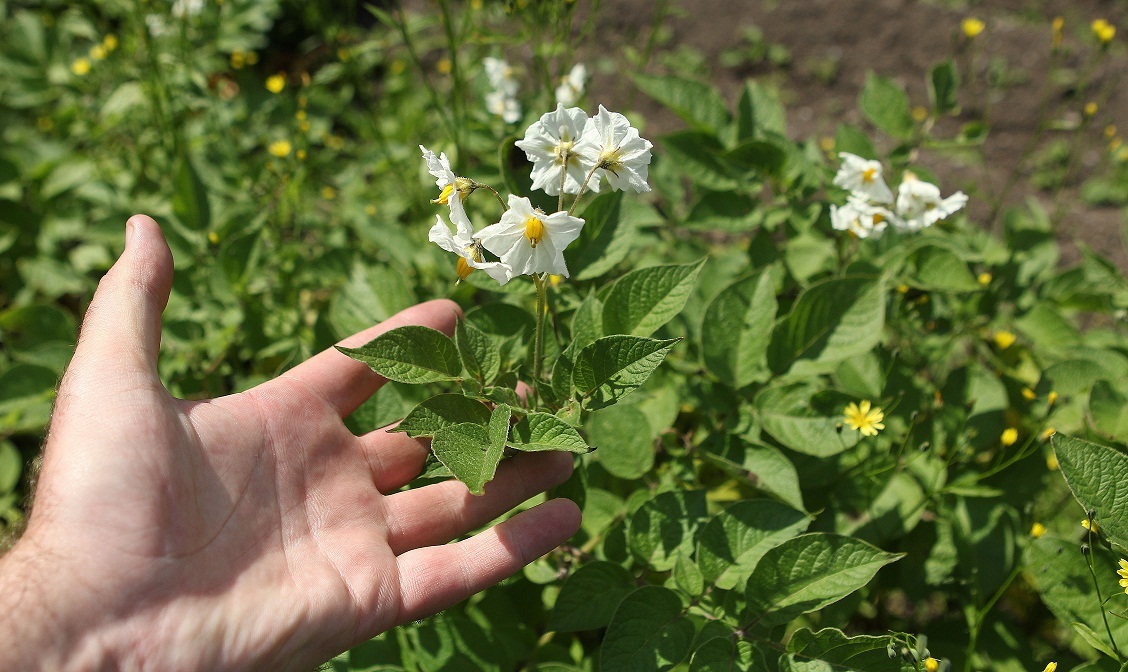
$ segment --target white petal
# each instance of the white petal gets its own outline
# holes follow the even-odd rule
[[[428,240],[436,244],[444,250],[464,256],[461,252],[462,248],[451,233],[448,227],[440,215],[436,215],[436,222],[429,231],[428,236]]]

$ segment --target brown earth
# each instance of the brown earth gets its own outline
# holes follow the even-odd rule
[[[706,75],[733,102],[746,78],[767,78],[778,83],[786,99],[791,137],[833,136],[839,122],[863,125],[856,98],[869,71],[893,78],[907,88],[913,105],[927,105],[926,74],[934,63],[953,56],[965,74],[973,61],[974,93],[963,90],[961,116],[938,124],[939,135],[953,134],[962,123],[985,117],[990,129],[981,159],[933,154],[920,157],[919,161],[937,174],[945,193],[962,188],[972,196],[971,217],[996,230],[999,223],[991,218],[993,200],[1010,206],[1035,197],[1055,219],[1065,264],[1079,258],[1079,245],[1089,245],[1128,272],[1128,257],[1122,232],[1125,219],[1120,207],[1089,207],[1078,196],[1078,186],[1098,169],[1107,152],[1102,130],[1111,123],[1128,132],[1128,87],[1120,86],[1120,74],[1128,63],[1124,42],[1128,1],[999,0],[974,4],[912,0],[791,0],[759,2],[728,0],[680,0],[677,15],[662,21],[671,33],[658,52],[687,47],[704,55]],[[1040,190],[1030,183],[1031,161],[1020,162],[1044,121],[1078,121],[1086,101],[1097,100],[1100,109],[1085,132],[1051,131],[1041,142],[1057,137],[1080,139],[1072,177],[1058,194]],[[595,44],[624,43],[643,47],[664,3],[651,0],[603,0]],[[790,65],[764,63],[731,67],[720,65],[723,52],[741,44],[745,28],[759,26],[766,42],[785,46],[791,53]],[[1087,69],[1086,58],[1095,49],[1089,23],[1102,16],[1121,28],[1110,49],[1093,67],[1093,82],[1083,97],[1060,79]],[[637,95],[634,105],[645,113],[653,136],[677,127],[680,123],[668,112]],[[1065,49],[1055,57],[1050,48],[1051,21],[1056,15],[1065,18]],[[970,15],[986,21],[987,29],[970,45],[959,29],[962,19]],[[622,93],[598,90],[613,77],[605,73],[593,82],[593,95]],[[1044,100],[1057,112],[1040,121]],[[994,84],[987,86],[987,70],[997,73]],[[1017,177],[1013,189],[1005,189],[1013,174]],[[652,63],[649,70],[662,71],[662,66]]]

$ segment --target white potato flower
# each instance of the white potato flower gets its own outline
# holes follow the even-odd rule
[[[522,116],[522,112],[520,103],[517,99],[503,91],[498,90],[486,94],[485,98],[487,110],[492,114],[500,117],[507,123],[515,123],[520,120]]]
[[[893,194],[882,177],[883,169],[880,162],[867,159],[842,151],[839,155],[842,163],[833,181],[835,185],[856,193],[865,195],[868,199],[882,203],[891,203],[893,199]]]
[[[180,18],[197,15],[201,13],[205,4],[204,0],[176,0],[173,4],[171,11],[173,16]]]
[[[553,196],[560,194],[563,180],[563,193],[578,194],[591,165],[585,164],[573,148],[582,135],[587,121],[587,114],[579,107],[565,108],[563,104],[558,104],[556,110],[545,114],[528,128],[523,139],[516,142],[516,146],[523,150],[532,164],[532,189],[540,189]],[[599,182],[593,179],[589,186],[592,191],[599,191]]]
[[[576,143],[575,152],[580,155],[587,166],[596,166],[595,175],[606,179],[613,190],[631,190],[642,193],[650,191],[647,181],[648,166],[651,160],[652,143],[640,137],[639,133],[622,114],[610,112],[600,104],[598,113],[587,121],[580,141]]]
[[[453,214],[454,209],[462,210],[461,201],[465,200],[475,188],[474,182],[468,178],[457,176],[453,171],[447,156],[443,153],[437,157],[434,152],[419,144],[423,157],[426,161],[429,173],[436,178],[436,185],[441,190],[438,198],[432,200],[433,203],[450,205]],[[450,199],[451,194],[457,190],[459,199]]]
[[[831,215],[832,227],[836,230],[847,231],[858,238],[880,237],[890,223],[899,224],[897,216],[886,208],[871,203],[859,196],[851,196],[844,206],[831,206]]]
[[[939,187],[921,180],[907,170],[899,187],[896,202],[897,213],[903,224],[900,228],[910,231],[918,231],[948,217],[961,209],[966,205],[968,198],[964,193],[959,191],[946,198],[941,199]]]
[[[481,269],[500,284],[505,284],[510,278],[509,268],[501,262],[484,261],[478,241],[474,239],[472,225],[461,206],[456,210],[452,209],[450,217],[456,228],[454,235],[440,215],[436,215],[436,222],[429,231],[428,239],[446,251],[455,253],[459,257],[456,268],[459,279],[463,280],[475,269]]]
[[[504,93],[508,96],[515,96],[518,89],[518,83],[515,77],[516,71],[505,60],[493,57],[484,57],[483,62],[487,79],[494,90]]]
[[[569,273],[563,255],[564,249],[579,236],[584,223],[583,219],[571,216],[564,212],[558,212],[548,215],[534,208],[528,198],[510,195],[508,199],[509,207],[498,223],[485,227],[477,233],[477,238],[485,248],[500,258],[502,263],[509,267],[510,277],[538,273],[546,273],[568,277]]]
[[[561,79],[560,83],[555,90],[555,97],[558,104],[570,107],[577,104],[584,92],[584,88],[587,77],[587,73],[586,66],[582,63],[577,63],[572,67],[567,75]]]

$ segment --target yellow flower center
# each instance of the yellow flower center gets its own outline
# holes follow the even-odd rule
[[[873,224],[876,225],[881,223],[886,220],[885,216],[879,213],[875,213],[872,217]]]
[[[459,256],[456,266],[456,272],[460,280],[465,280],[469,274],[475,270],[468,263],[464,257]]]
[[[868,184],[873,182],[877,171],[877,169],[872,167],[864,170],[862,174],[862,178],[863,182]]]
[[[449,197],[453,192],[454,188],[454,184],[447,184],[442,190],[438,199],[436,199],[432,202],[445,205],[449,203]]]
[[[554,149],[554,160],[557,165],[566,165],[572,160],[572,153],[571,151],[574,144],[572,141],[565,140],[561,140]]]
[[[528,240],[533,249],[541,242],[545,234],[545,229],[544,222],[535,215],[526,219],[525,224],[525,236]]]
[[[622,166],[620,149],[616,148],[612,150],[605,150],[601,153],[598,166],[613,173],[617,173],[618,168]]]

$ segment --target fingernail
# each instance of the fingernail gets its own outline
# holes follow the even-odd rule
[[[132,237],[134,232],[134,226],[131,221],[127,221],[126,228],[125,239],[126,247],[128,248]]]

